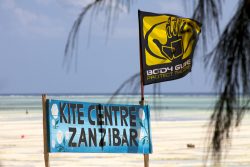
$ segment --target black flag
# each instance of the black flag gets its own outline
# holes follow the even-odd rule
[[[201,31],[201,24],[195,20],[187,18],[183,18],[178,16],[166,14],[158,14],[140,11],[138,12],[139,20],[140,42],[142,66],[143,84],[146,85],[166,81],[178,79],[185,76],[191,71],[193,54],[199,35]]]

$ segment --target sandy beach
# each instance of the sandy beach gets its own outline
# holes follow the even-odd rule
[[[209,115],[209,113],[203,114],[204,118],[208,118],[203,120],[164,121],[156,121],[153,119],[151,123],[152,130],[153,152],[150,156],[150,166],[155,167],[194,167],[202,166],[203,162],[205,140]],[[37,167],[44,166],[43,155],[42,116],[42,112],[30,112],[29,114],[25,114],[25,112],[6,112],[0,112],[0,167]],[[58,154],[50,154],[50,161],[51,167],[74,166],[99,167],[103,166],[104,167],[114,166],[141,167],[143,166],[143,155],[133,154],[82,154],[76,153],[74,154],[64,153]],[[250,132],[250,118],[247,114],[241,125],[241,127],[234,131],[234,136],[231,148],[226,158],[223,162],[223,166],[230,167],[250,167]],[[196,148],[187,148],[187,144],[194,144]],[[188,114],[194,114],[192,111]],[[186,114],[184,117],[188,117]]]

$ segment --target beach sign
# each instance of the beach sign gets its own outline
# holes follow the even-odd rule
[[[53,153],[65,152],[80,153],[129,153],[148,154],[152,153],[152,147],[150,123],[150,117],[149,106],[135,105],[111,104],[104,104],[83,102],[67,101],[47,99],[46,104],[47,130],[47,138],[48,152]]]
[[[166,81],[173,80],[181,78],[185,76],[190,72],[191,72],[193,55],[198,38],[201,31],[201,24],[195,20],[188,18],[184,18],[179,16],[167,14],[160,14],[141,11],[138,11],[139,23],[140,54],[141,70],[141,74],[143,85],[146,85]]]

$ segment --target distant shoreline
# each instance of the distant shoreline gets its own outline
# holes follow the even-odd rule
[[[94,95],[107,96],[111,96],[114,94],[110,93],[46,93],[47,95],[52,96],[89,96]],[[165,92],[160,94],[160,95],[171,96],[182,96],[180,95],[186,96],[184,95],[193,96],[213,96],[220,95],[217,93],[206,93],[208,92],[194,93],[190,92],[184,93],[178,93],[180,92],[174,93],[170,93]],[[0,93],[0,96],[40,96],[45,93]],[[132,94],[126,93],[122,93],[117,96],[122,95],[141,95],[138,93],[130,93]],[[154,95],[154,93],[145,93],[145,95]]]

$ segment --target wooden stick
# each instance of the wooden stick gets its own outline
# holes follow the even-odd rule
[[[42,95],[42,99],[43,115],[43,132],[44,148],[44,153],[45,167],[50,167],[49,160],[48,146],[47,133],[47,121],[46,106],[46,95],[44,94]]]
[[[149,154],[144,154],[144,167],[149,167]],[[144,105],[144,99],[142,100],[141,98],[140,105]]]
[[[139,48],[140,64],[140,71],[141,87],[141,98],[140,105],[144,106],[144,90],[143,75],[143,67],[142,52],[141,40],[141,36],[140,29],[141,31],[140,16],[140,10],[138,10],[138,14],[139,28]],[[144,167],[149,167],[149,154],[144,154]]]
[[[144,154],[144,167],[149,167],[149,154]]]
[[[143,101],[144,104],[144,90],[143,75],[143,67],[142,52],[141,36],[140,29],[141,31],[140,18],[140,10],[138,10],[138,14],[139,28],[139,50],[140,66],[140,77],[141,83],[140,81],[141,89],[141,102]]]

